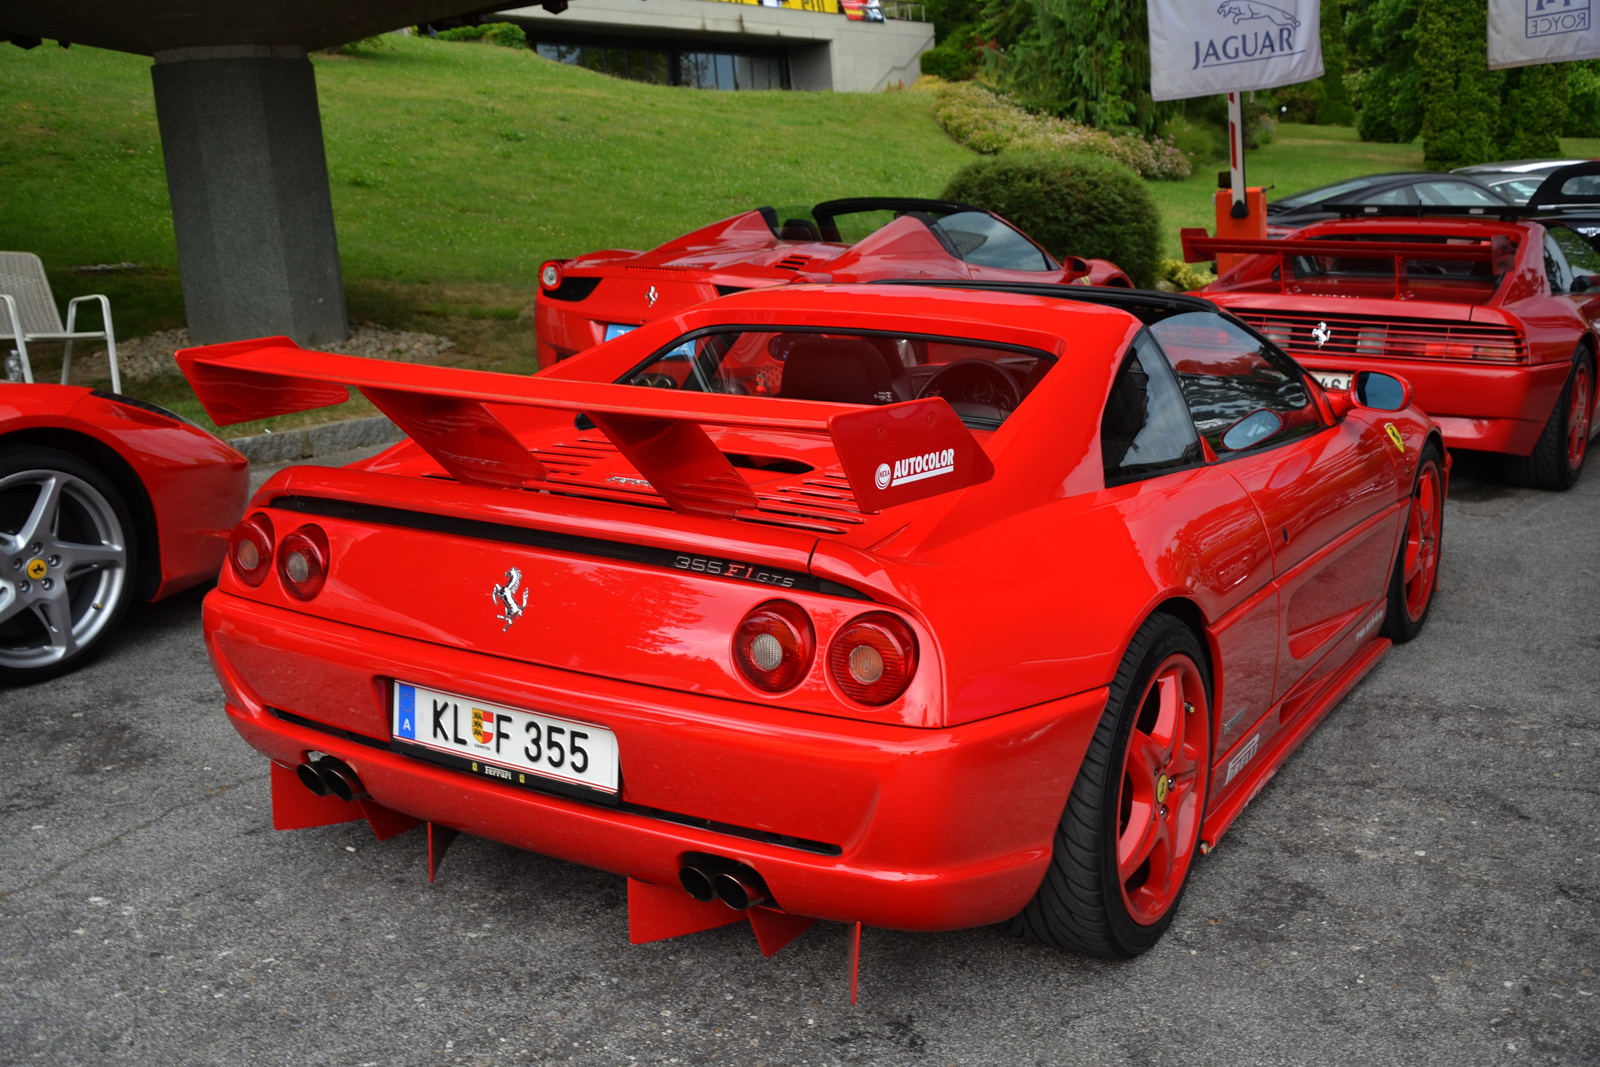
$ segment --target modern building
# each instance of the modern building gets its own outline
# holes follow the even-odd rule
[[[921,4],[892,0],[771,0],[761,3],[720,0],[578,0],[569,6],[555,3],[506,10],[479,20],[507,20],[522,25],[531,45],[545,57],[636,80],[721,90],[782,89],[872,92],[912,83],[920,73],[920,55],[935,44],[933,25],[923,20]],[[565,7],[557,14],[546,8]]]

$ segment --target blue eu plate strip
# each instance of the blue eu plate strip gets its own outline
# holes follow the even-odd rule
[[[397,682],[397,689],[399,708],[398,724],[396,731],[397,736],[409,739],[415,740],[415,687]]]

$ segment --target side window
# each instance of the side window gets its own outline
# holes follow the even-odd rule
[[[1571,274],[1570,289],[1575,292],[1587,291],[1600,285],[1600,253],[1580,234],[1564,226],[1551,226],[1546,232],[1560,250]]]
[[[1452,181],[1421,182],[1415,187],[1420,204],[1430,206],[1485,207],[1502,206],[1502,201],[1479,187],[1464,182]]]
[[[1359,203],[1366,205],[1410,205],[1416,202],[1408,187],[1403,186],[1373,194],[1360,198]]]
[[[1147,332],[1141,332],[1132,345],[1111,389],[1101,426],[1101,440],[1106,482],[1109,487],[1165,471],[1196,465],[1204,460],[1199,440],[1171,367]]]
[[[1554,239],[1552,231],[1547,231],[1544,244],[1544,265],[1552,294],[1564,294],[1570,291],[1571,276],[1566,260],[1560,247]]]
[[[1173,316],[1149,327],[1174,370],[1196,427],[1220,458],[1260,447],[1274,445],[1321,430],[1324,425],[1297,365],[1235,323],[1213,313],[1193,312]]]

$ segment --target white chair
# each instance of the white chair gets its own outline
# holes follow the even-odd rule
[[[22,252],[0,252],[0,297],[5,313],[0,319],[0,341],[14,341],[24,382],[33,383],[33,377],[27,349],[28,343],[38,341],[63,341],[65,345],[61,381],[68,384],[73,341],[99,339],[106,343],[113,392],[120,393],[120,376],[109,299],[98,294],[72,298],[68,303],[66,324],[64,328],[41,260],[35,254]],[[98,300],[102,311],[104,329],[100,331],[74,331],[78,304]]]

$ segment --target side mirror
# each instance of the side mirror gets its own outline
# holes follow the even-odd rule
[[[1579,275],[1574,277],[1569,290],[1572,293],[1580,293],[1588,291],[1593,284],[1587,276]]]
[[[1070,282],[1089,275],[1091,271],[1089,263],[1081,257],[1069,255],[1065,257],[1063,266],[1066,273],[1066,281]]]
[[[1402,377],[1374,371],[1363,371],[1358,373],[1351,391],[1356,403],[1370,409],[1384,411],[1398,411],[1410,405],[1412,398],[1412,390],[1408,382]]]

